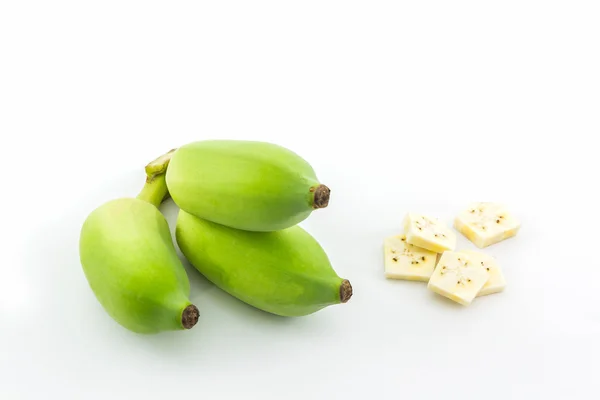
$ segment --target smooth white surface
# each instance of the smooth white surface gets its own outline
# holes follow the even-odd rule
[[[598,1],[303,1],[219,1],[203,2],[105,1],[3,1],[0,5],[0,135],[3,175],[0,280],[0,399],[449,399],[600,399],[600,301],[598,147],[600,96],[600,15]],[[145,337],[124,331],[103,312],[87,285],[78,260],[78,231],[85,217],[95,207],[114,197],[135,195],[142,185],[144,164],[172,147],[204,138],[233,138],[271,141],[289,147],[309,160],[332,191],[331,205],[302,224],[323,244],[339,273],[352,281],[355,293],[350,302],[301,319],[277,319],[249,307],[215,289],[190,269],[193,299],[201,309],[201,320],[192,331]],[[398,233],[406,211],[431,213],[449,221],[470,201],[504,201],[524,222],[518,237],[487,249],[501,262],[508,284],[506,292],[477,299],[466,309],[427,291],[425,283],[385,281],[383,274],[383,237]],[[177,211],[171,202],[164,210],[172,225]],[[475,248],[460,235],[459,248]]]

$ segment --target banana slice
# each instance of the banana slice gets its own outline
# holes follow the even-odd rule
[[[455,250],[456,244],[456,234],[441,221],[430,216],[412,213],[408,213],[404,220],[404,229],[407,243],[420,247],[424,249],[438,253]]]
[[[475,261],[471,255],[463,253],[451,251],[446,251],[442,255],[428,283],[428,289],[467,307],[481,290],[488,280],[490,276],[489,272]]]
[[[396,235],[398,236],[389,237],[384,240],[384,247],[385,277],[389,279],[394,279],[427,282],[432,274],[436,264],[436,253],[412,245],[407,243],[405,235]]]
[[[485,202],[471,203],[468,208],[458,214],[455,219],[454,224],[455,228],[479,248],[484,248],[491,245],[514,236],[518,233],[521,225],[520,221],[509,213],[503,205],[497,203]]]
[[[489,279],[477,295],[477,297],[501,292],[506,288],[506,281],[497,260],[493,257],[487,254],[481,252],[469,250],[461,250],[460,252],[468,255],[471,261],[485,268],[489,273]]]

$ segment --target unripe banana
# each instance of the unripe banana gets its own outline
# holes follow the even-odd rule
[[[91,289],[102,306],[110,316],[122,326],[136,333],[156,333],[161,331],[190,329],[197,323],[199,311],[189,300],[190,288],[187,274],[176,252],[166,219],[157,208],[167,193],[164,172],[150,175],[142,190],[136,198],[121,198],[108,201],[92,211],[86,219],[81,229],[79,248],[82,267]],[[148,166],[149,171],[162,161],[160,159]]]
[[[324,250],[308,232],[297,226],[274,232],[254,232],[239,230],[198,218],[180,209],[176,226],[176,239],[180,249],[190,263],[210,281],[229,294],[248,304],[264,311],[282,316],[303,316],[314,313],[326,307],[347,302],[352,297],[352,287],[349,281],[338,276],[332,267]]]
[[[265,142],[228,140],[206,140],[187,144],[179,148],[173,153],[166,175],[168,189],[173,200],[183,210],[198,217],[234,228],[251,231],[275,231],[291,227],[305,220],[314,210],[327,207],[331,189],[320,183],[311,165],[297,154],[281,146]]]

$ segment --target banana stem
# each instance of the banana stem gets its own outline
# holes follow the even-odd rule
[[[168,197],[168,191],[166,183],[166,178],[164,173],[155,176],[152,178],[148,177],[143,187],[137,196],[137,198],[148,202],[152,204],[158,208],[164,199]]]
[[[162,155],[146,165],[145,170],[147,176],[145,184],[137,196],[136,198],[149,202],[158,208],[163,201],[169,197],[169,193],[166,183],[166,171],[172,155],[176,149],[173,149],[163,155]]]
[[[147,177],[151,178],[157,175],[166,173],[167,168],[172,156],[176,149],[171,149],[170,151],[160,156],[146,165],[145,169]]]

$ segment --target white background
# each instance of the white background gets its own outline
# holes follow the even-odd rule
[[[3,176],[0,275],[0,399],[236,399],[599,399],[600,352],[599,169],[597,137],[600,126],[600,12],[598,1],[259,1],[7,1],[0,1],[0,130]],[[257,311],[214,288],[190,268],[192,299],[201,310],[201,320],[193,330],[142,337],[123,330],[104,313],[86,283],[78,258],[78,232],[88,212],[111,198],[136,195],[143,182],[143,165],[161,153],[191,141],[213,138],[268,140],[291,148],[309,161],[333,192],[329,208],[314,213],[303,225],[323,244],[339,274],[352,282],[355,293],[351,301],[300,319],[281,319]],[[486,249],[500,260],[508,282],[505,293],[479,298],[469,307],[458,306],[426,290],[426,284],[383,279],[382,238],[399,232],[406,211],[430,213],[449,222],[463,206],[476,199],[506,202],[524,224],[517,237]],[[172,228],[177,209],[169,202],[164,209]],[[475,248],[461,236],[459,247]]]

